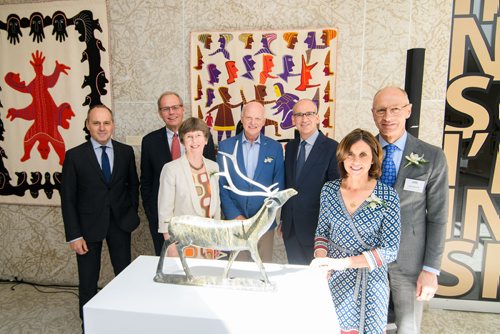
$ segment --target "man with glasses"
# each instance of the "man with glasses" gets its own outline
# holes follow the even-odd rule
[[[162,234],[158,233],[158,202],[159,178],[164,164],[178,158],[183,155],[185,150],[178,137],[178,130],[183,120],[184,108],[182,100],[178,94],[174,92],[168,91],[160,95],[157,102],[158,108],[158,114],[165,124],[165,126],[146,135],[142,140],[141,157],[141,193],[144,209],[148,219],[156,256],[160,255],[164,239]],[[215,151],[212,137],[210,135],[207,146],[205,146],[203,155],[207,158],[215,161]]]
[[[372,115],[379,132],[378,138],[384,150],[381,181],[395,188],[400,197],[401,217],[401,235],[400,246],[397,260],[389,264],[389,276],[392,299],[394,304],[395,318],[398,333],[419,333],[424,301],[429,301],[434,295],[438,287],[437,277],[439,273],[443,251],[448,213],[448,184],[447,165],[443,151],[414,137],[405,130],[406,119],[410,117],[412,106],[405,91],[397,87],[386,87],[376,93],[373,100]]]
[[[286,202],[282,210],[281,216],[282,220],[281,230],[289,264],[309,265],[313,258],[314,249],[314,238],[318,220],[320,201],[320,193],[323,186],[327,181],[337,179],[339,175],[336,157],[337,142],[323,135],[318,129],[320,119],[315,103],[309,99],[302,99],[297,102],[293,108],[292,121],[301,136],[287,143],[285,150],[285,188],[295,188],[299,193]]]

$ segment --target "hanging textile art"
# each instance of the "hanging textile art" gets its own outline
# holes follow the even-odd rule
[[[320,130],[326,135],[332,138],[334,134],[335,95],[337,44],[337,30],[333,28],[278,31],[251,31],[195,32],[191,33],[190,84],[192,115],[204,119],[210,128],[217,142],[235,135],[240,117],[242,106],[249,101],[260,101],[266,107],[266,121],[263,131],[266,135],[280,141],[286,141],[294,137],[294,127],[292,117],[292,108],[299,99],[308,98],[314,101],[318,108],[320,119]]]
[[[89,107],[100,103],[111,107],[111,89],[108,50],[109,46],[107,9],[105,0],[40,2],[29,4],[2,5],[0,13],[0,185],[0,203],[58,205],[60,201],[59,193],[62,165],[66,151],[84,141],[86,137],[84,123]]]

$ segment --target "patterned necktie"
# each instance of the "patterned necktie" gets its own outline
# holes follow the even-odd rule
[[[111,180],[111,173],[110,162],[108,156],[106,152],[106,146],[101,146],[102,151],[101,158],[101,166],[104,177],[105,180],[107,184],[109,184]]]
[[[387,185],[393,187],[396,181],[396,167],[393,159],[393,155],[396,149],[396,145],[390,144],[384,147],[386,153],[384,159],[382,163],[382,172],[381,181]]]
[[[302,169],[305,163],[305,146],[307,143],[306,141],[302,141],[300,144],[298,156],[296,164],[296,179],[297,181],[299,177]]]
[[[179,158],[181,154],[180,153],[180,144],[178,136],[177,132],[176,134],[175,132],[172,140],[171,151],[172,160],[175,160]]]

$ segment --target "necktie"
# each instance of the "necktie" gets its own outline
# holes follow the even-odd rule
[[[300,144],[298,156],[296,164],[296,179],[297,181],[299,177],[302,169],[305,163],[305,146],[307,143],[306,141],[302,141]]]
[[[102,151],[101,158],[101,166],[105,181],[109,184],[111,180],[111,173],[110,162],[108,156],[106,152],[106,146],[101,146]]]
[[[396,167],[393,159],[393,155],[396,148],[396,145],[390,144],[384,147],[385,151],[386,151],[384,159],[382,163],[382,172],[381,181],[387,185],[393,187],[396,181]]]
[[[177,132],[176,134],[175,132],[172,140],[171,151],[172,160],[175,160],[179,158],[180,156],[180,144],[178,136]]]

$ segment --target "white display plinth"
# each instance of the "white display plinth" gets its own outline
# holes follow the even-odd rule
[[[222,334],[227,333],[338,333],[339,329],[337,319],[324,272],[304,266],[264,264],[270,281],[276,285],[276,290],[271,292],[238,290],[215,287],[202,287],[157,283],[153,281],[159,258],[151,256],[140,256],[84,306],[85,334],[134,333],[195,333],[199,334],[208,333]],[[187,259],[194,275],[217,276],[222,275],[226,261],[191,259]],[[235,262],[230,272],[231,277],[260,278],[260,273],[255,262]],[[165,258],[164,272],[178,274],[184,273],[178,258]]]

